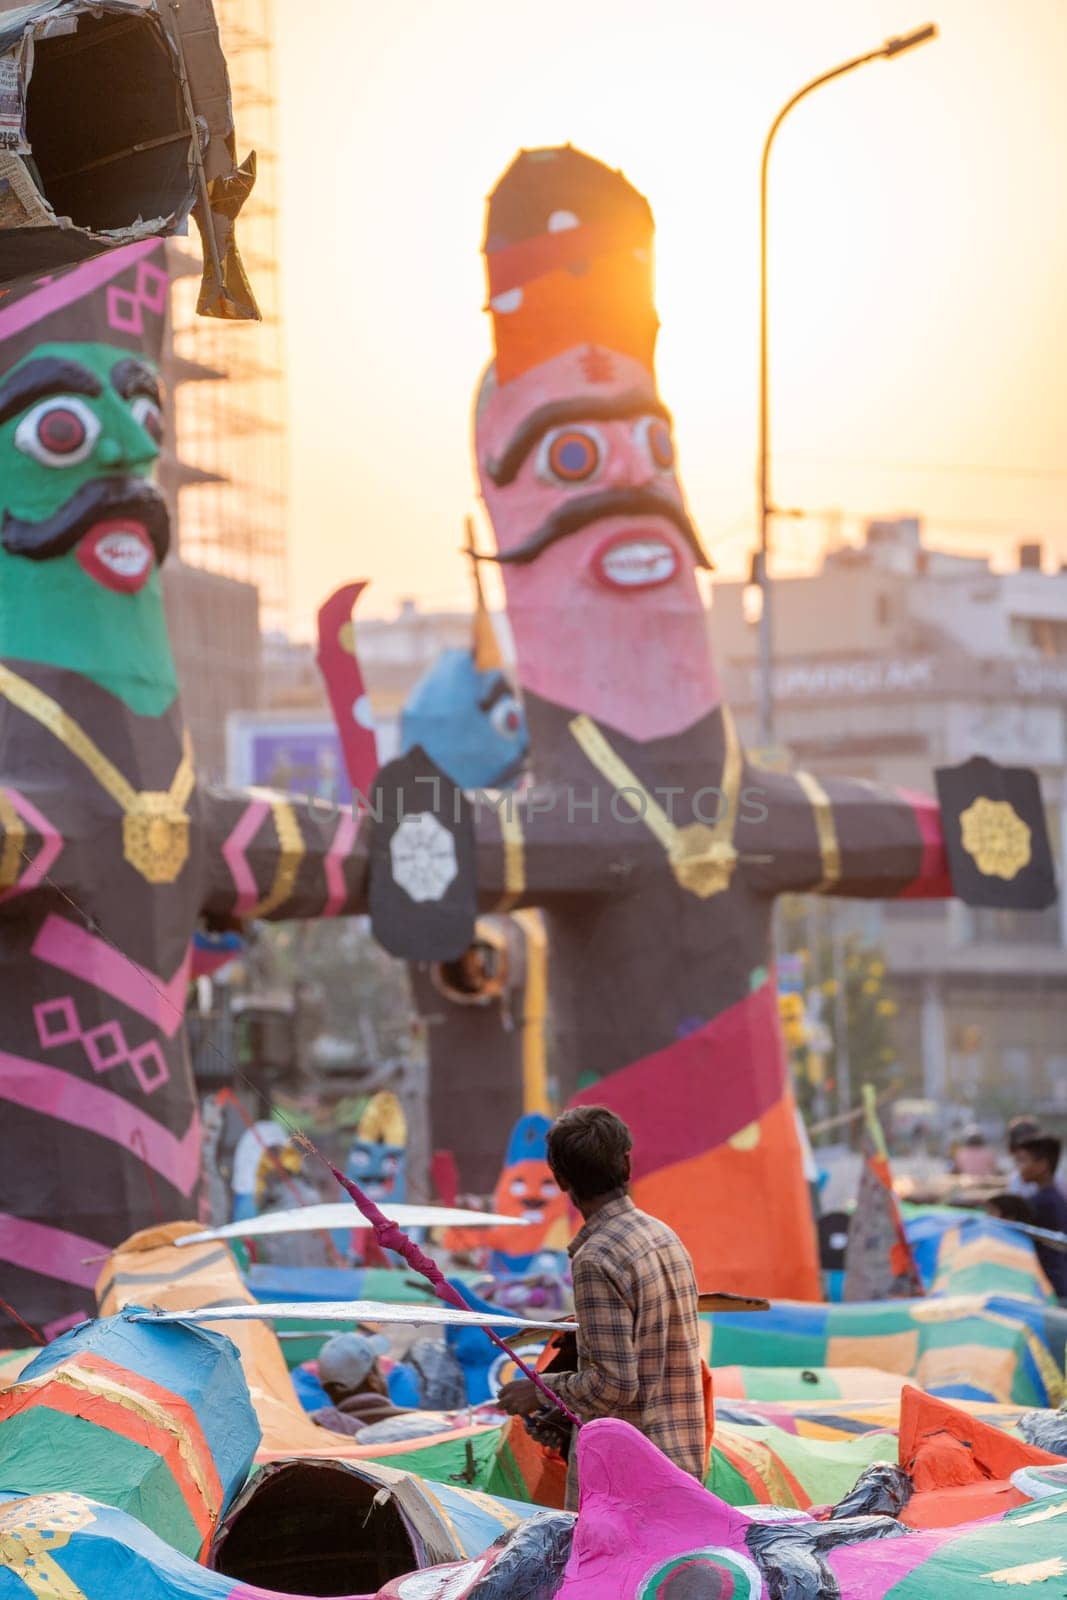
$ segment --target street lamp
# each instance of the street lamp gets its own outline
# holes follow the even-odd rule
[[[782,108],[772,123],[764,145],[761,169],[760,308],[760,354],[758,550],[753,566],[753,578],[759,587],[761,602],[759,616],[760,743],[766,748],[774,742],[773,693],[771,677],[773,650],[772,608],[768,563],[769,519],[777,512],[770,495],[769,470],[768,331],[767,204],[769,158],[774,138],[789,112],[814,90],[873,60],[893,58],[936,37],[936,25],[928,24],[909,33],[886,40],[879,48],[847,61],[804,85]]]

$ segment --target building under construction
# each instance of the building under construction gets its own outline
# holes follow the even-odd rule
[[[195,314],[200,265],[195,235],[169,243],[172,280],[170,336],[164,362],[164,382],[172,401],[159,477],[172,506],[175,546],[164,573],[164,594],[186,715],[203,777],[221,779],[225,766],[225,728],[229,712],[255,710],[261,702],[261,629],[286,629],[286,552],[287,548],[286,413],[277,236],[278,159],[275,136],[273,0],[214,0],[230,72],[239,155],[256,150],[258,181],[238,221],[239,247],[264,318],[260,324],[212,320]]]
[[[198,279],[191,270],[190,240],[175,247],[169,380],[174,410],[175,448],[166,464],[167,486],[177,501],[180,556],[184,563],[257,586],[264,629],[286,627],[286,415],[277,238],[278,157],[275,126],[273,0],[214,0],[230,73],[239,155],[256,150],[257,183],[238,221],[239,247],[264,319],[258,324],[221,321],[195,315]]]

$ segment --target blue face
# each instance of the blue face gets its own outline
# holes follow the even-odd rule
[[[469,650],[447,650],[415,687],[402,713],[402,742],[404,752],[419,744],[443,772],[462,789],[504,788],[516,779],[529,747],[525,715],[504,674],[497,669],[478,671]]]
[[[346,1165],[346,1175],[360,1186],[374,1203],[388,1201],[403,1203],[406,1195],[406,1147],[355,1138]]]

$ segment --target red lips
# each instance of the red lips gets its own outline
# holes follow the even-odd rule
[[[142,590],[152,574],[155,558],[153,546],[144,525],[137,521],[120,518],[99,522],[82,538],[77,547],[77,560],[87,574],[104,587],[116,592],[132,594]]]

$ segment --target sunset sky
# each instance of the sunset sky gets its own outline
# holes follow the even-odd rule
[[[781,132],[771,170],[772,409],[776,499],[813,515],[777,526],[780,571],[817,559],[836,508],[850,537],[865,515],[920,511],[935,542],[1012,559],[1018,539],[1045,539],[1049,562],[1067,559],[1067,208],[1065,196],[1067,4],[1060,0],[606,0],[318,0],[277,0],[284,271],[290,378],[292,629],[306,634],[316,604],[337,581],[369,576],[368,609],[387,613],[404,594],[436,608],[468,602],[468,575],[458,551],[464,515],[477,506],[469,443],[470,394],[490,350],[480,247],[485,196],[518,147],[572,142],[623,170],[651,200],[657,223],[660,389],[674,411],[682,469],[692,509],[722,575],[745,569],[754,531],[759,151],[777,107],[810,77],[919,23],[937,21],[941,38],[892,62],[874,62],[802,104]]]

